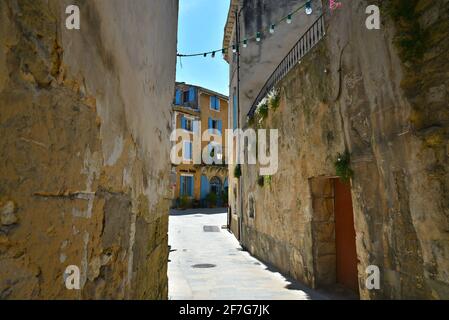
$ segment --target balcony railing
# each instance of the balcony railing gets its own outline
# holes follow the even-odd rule
[[[318,18],[303,35],[274,71],[268,79],[253,103],[248,114],[249,117],[253,117],[255,111],[258,105],[267,95],[289,72],[317,43],[325,36],[325,31],[324,16],[322,13]]]

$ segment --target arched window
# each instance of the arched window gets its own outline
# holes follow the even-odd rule
[[[215,194],[220,195],[220,194],[222,190],[222,186],[220,178],[216,177],[211,178],[210,183],[210,192]]]

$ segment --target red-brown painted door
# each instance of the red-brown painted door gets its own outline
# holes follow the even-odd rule
[[[337,282],[354,291],[354,292],[358,292],[358,282],[357,261],[355,233],[353,211],[350,184],[342,182],[339,178],[334,180],[335,212],[336,248],[337,274]]]

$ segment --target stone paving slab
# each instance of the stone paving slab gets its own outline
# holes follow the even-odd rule
[[[324,296],[298,283],[293,283],[276,271],[268,270],[267,266],[242,249],[235,237],[225,229],[220,228],[226,224],[226,209],[195,209],[183,211],[172,211],[169,220],[169,243],[171,247],[170,260],[168,267],[169,287],[169,299],[174,300],[294,300],[327,299]],[[215,226],[219,228],[219,232],[204,232],[204,226]],[[216,266],[211,268],[193,268],[198,264],[211,264]],[[302,289],[288,289],[287,286]]]

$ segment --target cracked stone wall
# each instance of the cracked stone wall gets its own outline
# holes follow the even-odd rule
[[[0,137],[0,299],[30,298],[35,299],[167,299],[167,238],[169,195],[170,106],[174,90],[175,76],[178,0],[145,0],[123,1],[119,0],[49,1],[8,0],[0,2]],[[81,290],[67,290],[64,283],[64,270],[69,265],[79,266],[81,273]],[[65,29],[65,7],[70,4],[79,5],[81,13],[81,30]]]
[[[373,2],[365,1],[344,2],[343,8],[327,16],[327,37],[280,84],[282,100],[279,109],[270,113],[265,123],[266,128],[279,128],[279,172],[272,177],[271,186],[257,186],[258,168],[243,167],[244,195],[254,194],[256,201],[255,219],[248,218],[246,195],[244,201],[244,226],[243,243],[251,252],[277,266],[283,271],[312,286],[319,286],[320,273],[333,274],[323,264],[324,256],[316,257],[317,238],[331,234],[319,216],[329,211],[314,204],[314,179],[336,177],[334,163],[338,153],[347,149],[351,155],[351,167],[355,173],[351,183],[356,235],[360,297],[364,299],[449,299],[449,208],[447,192],[449,184],[449,115],[448,110],[449,96],[448,33],[449,1],[410,1],[394,0],[387,2],[378,1],[382,14],[382,29],[369,31],[365,27],[365,8]],[[365,286],[366,268],[369,264],[379,266],[381,273],[380,290],[367,290]],[[333,259],[332,239],[326,239],[330,246],[318,249]]]

